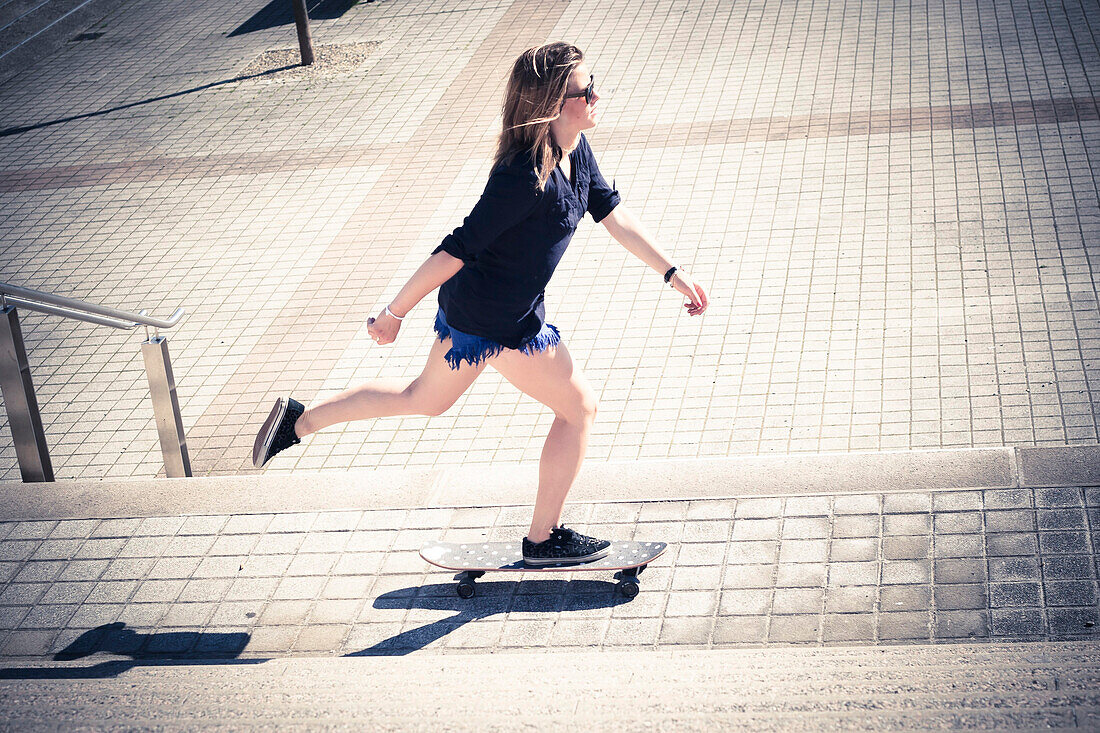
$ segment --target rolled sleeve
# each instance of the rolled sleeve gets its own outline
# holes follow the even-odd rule
[[[503,233],[528,217],[541,198],[541,194],[536,188],[537,176],[533,169],[527,170],[521,165],[512,164],[495,168],[492,172],[480,199],[460,226],[444,238],[433,254],[443,251],[464,262],[472,262]]]

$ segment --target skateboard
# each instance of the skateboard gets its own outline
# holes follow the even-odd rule
[[[509,542],[490,542],[458,543],[436,542],[425,545],[420,551],[421,557],[430,564],[446,569],[463,571],[456,577],[458,596],[471,599],[475,593],[475,581],[489,571],[531,572],[618,570],[618,591],[629,599],[635,597],[639,591],[638,577],[649,563],[665,552],[668,543],[658,542],[613,541],[607,555],[595,561],[579,563],[563,563],[534,567],[525,565],[522,556],[521,541]]]

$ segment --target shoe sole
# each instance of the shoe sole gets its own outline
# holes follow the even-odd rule
[[[286,413],[289,403],[286,399],[279,397],[257,435],[252,455],[254,467],[260,468],[267,462],[263,459],[266,457],[276,433],[278,427]]]
[[[525,557],[523,560],[526,566],[538,567],[550,565],[569,564],[583,564],[601,559],[605,557],[609,554],[611,547],[608,547],[586,556],[580,557],[558,558],[545,558],[529,559]]]

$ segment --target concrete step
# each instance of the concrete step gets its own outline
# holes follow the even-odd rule
[[[1079,486],[1100,486],[1100,445],[1063,448],[1005,448],[759,456],[584,464],[568,498],[572,502],[607,502],[853,494]],[[84,480],[64,480],[47,483],[0,482],[0,505],[4,505],[6,520],[129,517],[396,508],[525,505],[533,502],[538,481],[538,464],[505,464],[413,469],[354,470],[345,472],[268,472],[215,477]]]
[[[988,729],[1093,728],[1100,722],[1100,643],[1045,643],[878,647],[705,650],[424,655],[378,658],[299,658],[171,663],[118,660],[98,663],[101,679],[81,679],[89,665],[35,665],[1,670],[0,702],[12,726],[67,724],[184,728],[198,724],[267,727],[369,728],[376,730],[545,730],[545,725],[577,723],[642,729],[713,730],[714,726],[759,730],[892,730],[966,728]]]

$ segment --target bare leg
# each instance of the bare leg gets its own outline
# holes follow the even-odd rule
[[[583,461],[591,428],[596,412],[596,397],[584,376],[574,366],[565,344],[561,343],[556,348],[530,355],[514,350],[506,350],[488,362],[517,388],[551,408],[556,417],[545,442],[540,461],[539,486],[528,538],[534,543],[549,539],[551,529],[559,525],[564,502]]]
[[[475,367],[463,361],[459,370],[452,369],[443,356],[452,346],[449,338],[443,341],[435,340],[422,374],[412,382],[407,384],[400,380],[375,380],[353,388],[309,406],[295,423],[295,433],[301,438],[337,423],[388,416],[405,415],[439,415],[446,411],[469,387],[486,367],[484,362]]]

